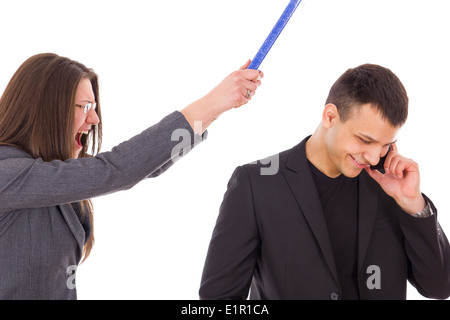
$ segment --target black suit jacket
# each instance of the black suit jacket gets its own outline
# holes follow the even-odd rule
[[[249,164],[237,168],[230,179],[211,240],[203,272],[200,293],[200,299],[247,299],[250,289],[250,299],[340,299],[341,293],[335,263],[324,216],[305,152],[306,139],[293,148],[279,154],[279,168],[274,175],[262,175],[260,170],[265,168],[261,163]],[[448,240],[437,222],[437,210],[428,198],[435,214],[427,218],[415,218],[404,212],[400,208],[364,170],[358,177],[358,279],[360,299],[406,299],[407,278],[423,296],[446,299],[450,294],[450,252]],[[372,286],[377,280],[380,288]]]

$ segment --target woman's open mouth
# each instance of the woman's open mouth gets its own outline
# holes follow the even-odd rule
[[[88,131],[80,131],[76,133],[75,139],[76,143],[79,148],[83,148],[82,141],[81,143],[81,139],[83,135],[84,134],[88,134]]]

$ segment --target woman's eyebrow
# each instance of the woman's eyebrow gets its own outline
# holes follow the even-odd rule
[[[88,99],[84,99],[86,100],[82,100],[81,103],[93,103],[93,101]]]

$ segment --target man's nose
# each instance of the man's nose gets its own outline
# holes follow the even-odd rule
[[[375,147],[365,152],[364,155],[365,160],[371,165],[373,166],[377,165],[380,161],[380,158],[384,156],[386,153],[387,152],[383,152],[383,148],[380,149],[379,147]]]

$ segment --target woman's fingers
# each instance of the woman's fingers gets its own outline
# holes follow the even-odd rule
[[[251,62],[250,58],[248,61],[247,59],[247,62],[238,70],[243,70],[247,69]]]
[[[244,70],[249,71],[244,74],[245,78],[251,81],[256,82],[260,80],[264,77],[264,73],[261,70],[247,69],[251,62],[250,58],[239,70],[244,71]]]
[[[240,69],[233,72],[227,77],[215,88],[210,92],[209,97],[211,98],[212,104],[216,105],[219,114],[233,108],[239,107],[249,102],[257,89],[261,84],[261,79],[264,75],[263,73],[257,70],[250,69],[246,69],[251,61],[249,59]]]

